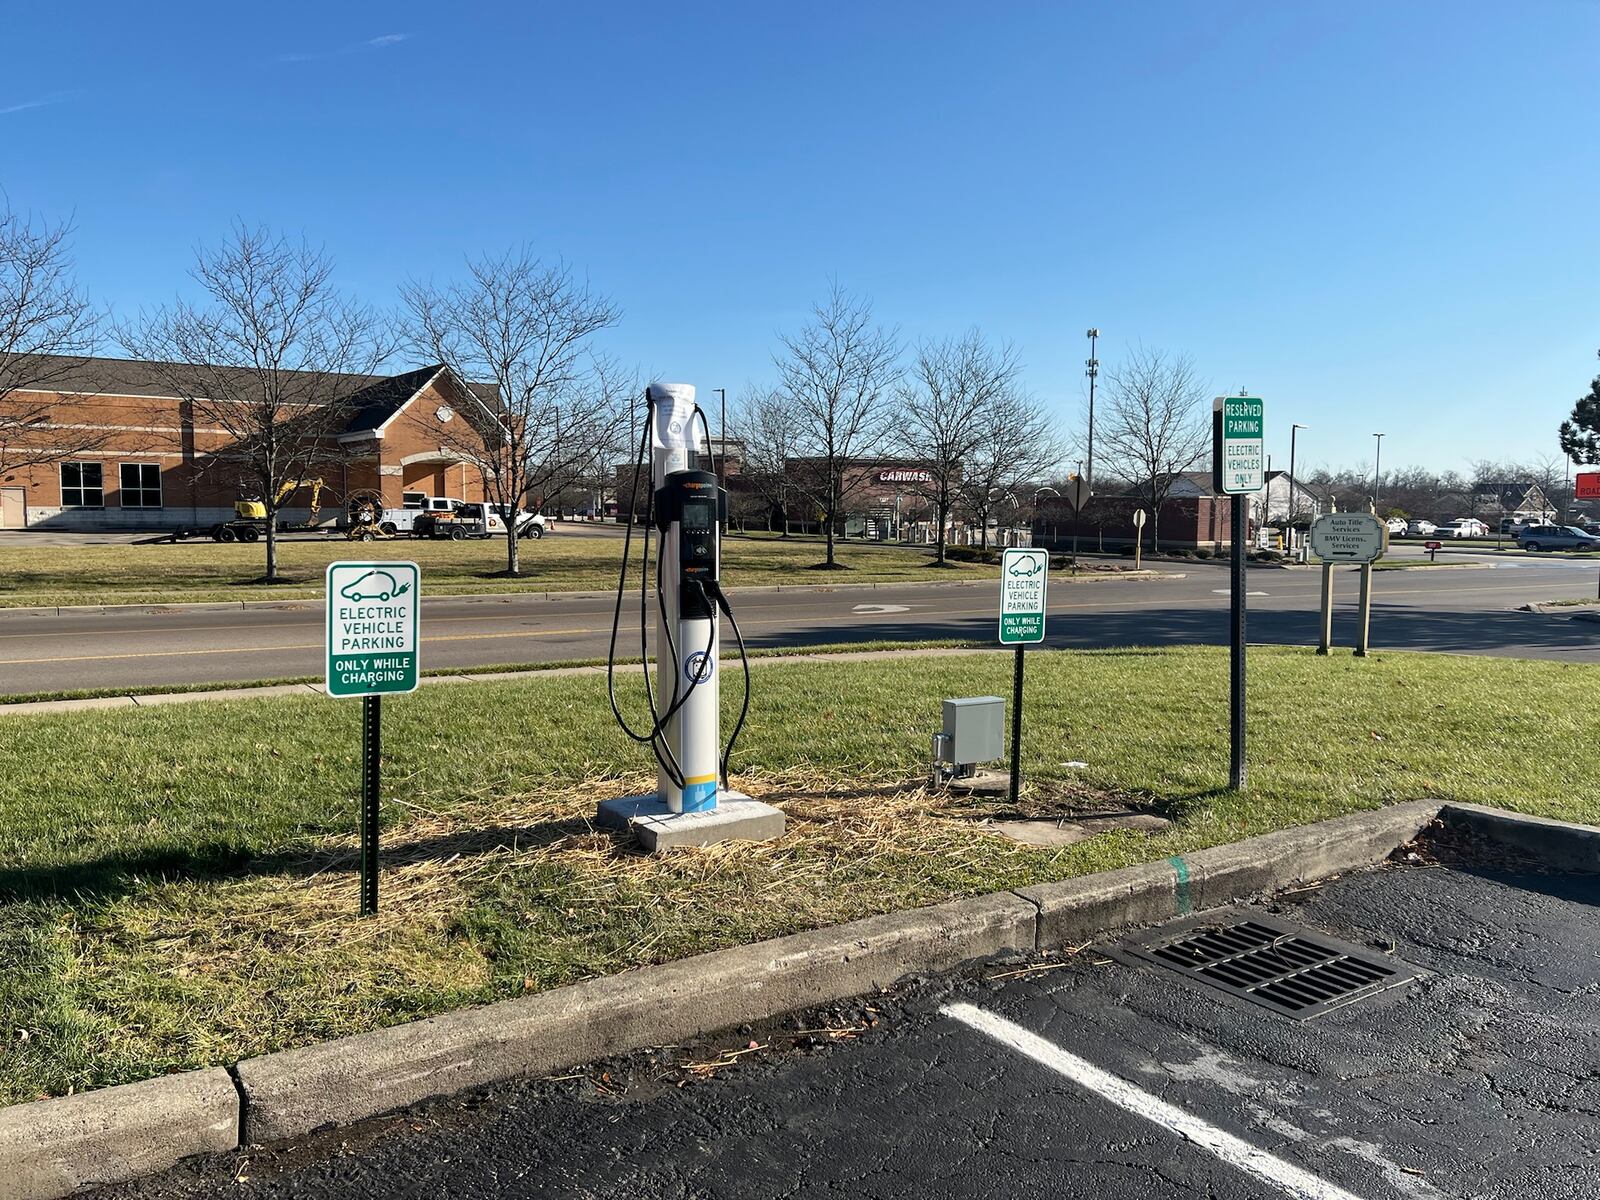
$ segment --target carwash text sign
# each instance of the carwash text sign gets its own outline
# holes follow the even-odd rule
[[[1042,549],[1013,549],[1004,550],[1002,565],[1001,601],[999,619],[999,640],[1001,644],[1014,645],[1041,643],[1045,636],[1045,616],[1048,564],[1048,553]]]
[[[1260,490],[1265,484],[1264,405],[1262,399],[1249,397],[1217,397],[1214,402],[1213,486],[1218,493],[1226,495],[1250,494]]]
[[[326,571],[326,691],[332,697],[362,697],[415,691],[419,683],[418,643],[420,572],[415,562],[335,562]]]

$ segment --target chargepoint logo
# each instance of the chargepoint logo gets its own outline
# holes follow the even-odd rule
[[[691,684],[700,684],[705,682],[710,678],[713,667],[713,659],[707,652],[697,651],[690,654],[684,662],[684,672],[686,681]]]

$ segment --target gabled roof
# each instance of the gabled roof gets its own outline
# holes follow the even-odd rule
[[[378,430],[402,410],[444,367],[438,363],[373,382],[351,394],[346,401],[352,408],[344,433]]]
[[[29,372],[30,376],[50,379],[45,391],[71,394],[149,397],[172,397],[172,376],[185,368],[181,365],[110,357],[71,358],[39,355],[40,361],[49,363],[48,370]],[[351,388],[341,399],[352,407],[341,435],[378,430],[401,411],[445,366],[436,363],[391,376],[336,375],[331,378]],[[244,368],[206,368],[210,371],[237,377],[240,387],[248,387],[254,373]],[[469,390],[491,405],[497,393],[492,385],[471,384]],[[316,376],[315,372],[287,372],[293,376]]]

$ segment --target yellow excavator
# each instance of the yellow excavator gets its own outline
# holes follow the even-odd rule
[[[175,540],[182,540],[192,534],[205,533],[215,541],[225,543],[239,542],[252,543],[258,541],[267,528],[268,516],[267,506],[259,496],[245,496],[234,501],[235,516],[232,520],[219,523],[203,530],[179,530],[173,535]],[[321,506],[321,495],[325,485],[321,477],[312,479],[294,479],[285,481],[277,491],[273,507],[275,511],[289,496],[302,487],[310,489],[310,499],[308,525],[315,521]]]

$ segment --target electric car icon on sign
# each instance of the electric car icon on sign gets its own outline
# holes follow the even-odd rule
[[[339,594],[350,601],[376,600],[386,601],[404,594],[409,591],[410,585],[396,580],[394,576],[385,571],[372,570],[354,582],[341,589]]]
[[[1042,559],[1037,556],[1030,555],[1016,559],[1009,568],[1009,574],[1015,577],[1030,577],[1039,573],[1045,568]]]

